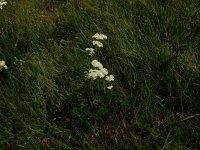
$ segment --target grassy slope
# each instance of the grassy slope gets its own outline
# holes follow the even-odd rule
[[[200,81],[199,41],[200,13],[200,4],[197,4],[197,0],[165,0],[161,1],[151,0],[136,1],[132,0],[83,0],[70,1],[59,0],[50,2],[46,0],[12,0],[0,13],[0,58],[7,61],[8,70],[0,71],[0,149],[135,149],[198,149],[200,145],[200,139],[199,116],[184,120],[184,119],[199,113]],[[115,77],[114,87],[112,91],[104,91],[100,85],[86,80],[84,72],[89,69],[90,58],[85,54],[84,49],[91,46],[91,36],[98,31],[108,35],[108,40],[104,42],[104,47],[95,57],[102,62]],[[45,145],[45,138],[49,140]]]

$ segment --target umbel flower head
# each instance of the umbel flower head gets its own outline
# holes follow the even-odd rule
[[[107,36],[103,34],[96,33],[96,34],[91,37],[97,40],[102,40],[107,39]]]
[[[108,74],[108,70],[105,68],[103,68],[103,66],[99,61],[95,60],[94,60],[91,62],[92,66],[96,69],[90,69],[88,75],[87,74],[88,79],[91,79],[95,80],[98,78],[96,77],[103,78]]]
[[[98,47],[103,47],[103,43],[102,43],[99,41],[94,41],[92,42],[94,46],[95,45]]]
[[[111,86],[107,86],[107,90],[108,88],[109,90],[113,88],[113,85],[109,85]]]
[[[0,9],[4,9],[3,8],[2,6],[7,4],[8,3],[4,0],[0,0]]]
[[[103,65],[98,61],[97,60],[93,60],[91,63],[93,67],[100,69],[104,68],[103,67]]]
[[[108,75],[110,76],[106,76],[105,80],[110,82],[113,81],[114,81],[114,76],[112,75]]]
[[[101,69],[103,70],[95,69],[90,69],[88,75],[88,79],[92,79],[95,80],[98,78],[96,77],[103,78],[108,74],[108,73],[106,68]],[[104,70],[102,69],[106,69],[106,71]]]
[[[7,69],[8,68],[5,63],[5,61],[0,61],[0,70],[3,68]]]
[[[96,80],[97,78],[98,77],[103,78],[104,77],[101,71],[97,69],[90,69],[88,75],[88,79],[91,79]]]
[[[85,50],[89,52],[89,55],[93,56],[92,55],[94,54],[94,50],[96,49],[92,48],[86,48]]]

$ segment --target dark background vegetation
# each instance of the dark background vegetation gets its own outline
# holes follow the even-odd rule
[[[200,99],[200,4],[199,0],[11,0],[0,12],[0,59],[5,61],[9,69],[0,71],[0,149],[4,150],[29,149],[97,149],[104,150],[111,149],[115,150],[134,149],[169,150],[173,149],[180,150],[188,149],[195,150],[200,149]],[[89,69],[91,59],[85,52],[85,48],[92,46],[92,36],[97,32],[108,35],[108,40],[104,41],[104,46],[95,57],[115,76],[114,87],[111,91],[103,89],[100,81],[91,82],[86,79],[85,72]]]

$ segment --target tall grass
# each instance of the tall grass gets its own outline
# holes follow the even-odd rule
[[[199,99],[200,77],[199,45],[200,7],[198,0],[164,0],[160,1],[156,0],[83,0],[56,1],[38,0],[12,0],[0,11],[0,59],[5,60],[8,70],[0,70],[0,149],[102,149],[181,149],[200,149],[199,109],[200,103]],[[98,87],[100,83],[87,81],[85,72],[89,69],[90,60],[85,51],[85,47],[92,47],[91,38],[97,32],[104,33],[108,36],[108,40],[104,42],[104,46],[95,57],[104,64],[115,77],[114,88],[110,91]]]

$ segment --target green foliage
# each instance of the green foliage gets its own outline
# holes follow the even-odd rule
[[[58,0],[54,1],[40,0],[12,0],[0,12],[0,59],[5,61],[9,69],[0,71],[0,149],[112,149],[157,149],[199,149],[200,145],[199,111],[200,83],[200,59],[199,49],[200,3],[196,0],[107,0],[71,0],[65,1]],[[108,36],[108,40],[104,42],[104,46],[95,56],[115,77],[114,88],[110,91],[105,89],[100,81],[88,81],[85,73],[90,67],[91,58],[85,53],[85,48],[92,47],[92,36],[97,32],[103,33]]]

